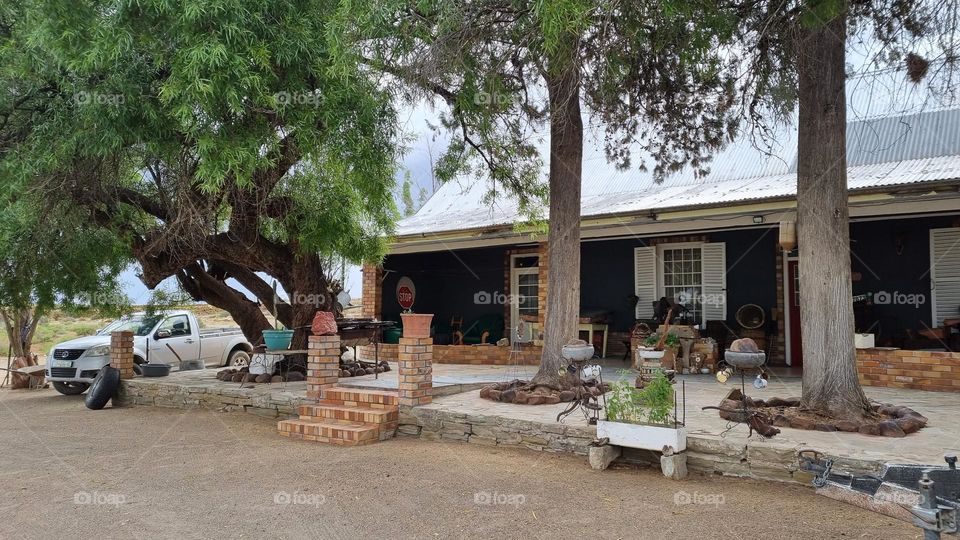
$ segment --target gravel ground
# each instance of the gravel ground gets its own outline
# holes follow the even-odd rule
[[[341,448],[283,439],[275,434],[275,422],[249,415],[143,408],[85,410],[80,397],[63,397],[50,390],[0,392],[0,538],[364,538],[677,538],[919,538],[918,528],[821,497],[806,488],[742,480],[695,477],[683,482],[671,482],[652,470],[591,471],[584,458],[478,446],[398,439],[360,448]],[[700,504],[675,504],[688,499]]]

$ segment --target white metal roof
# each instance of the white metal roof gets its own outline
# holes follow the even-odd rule
[[[960,105],[936,101],[921,87],[894,84],[901,75],[888,73],[883,75],[857,76],[848,81],[848,131],[847,135],[848,185],[851,191],[876,189],[929,182],[960,181]],[[690,169],[675,173],[660,183],[655,182],[652,173],[634,168],[622,172],[610,164],[595,143],[585,142],[583,169],[581,213],[585,218],[616,214],[661,211],[668,208],[710,207],[770,199],[793,198],[796,192],[797,131],[795,126],[780,126],[771,147],[761,150],[746,137],[736,140],[714,157],[707,175],[698,178]],[[490,187],[489,179],[463,178],[443,185],[415,215],[401,221],[396,229],[399,236],[421,235],[509,225],[520,219],[516,203],[505,191],[492,202],[483,200]],[[585,140],[602,140],[600,130],[588,128]]]

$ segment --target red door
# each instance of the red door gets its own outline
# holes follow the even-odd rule
[[[790,337],[791,367],[797,367],[802,366],[802,351],[799,296],[799,285],[798,264],[798,260],[788,260],[788,301],[790,333]]]

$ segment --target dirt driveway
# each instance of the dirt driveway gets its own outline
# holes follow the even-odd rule
[[[61,396],[52,391],[0,391],[0,538],[532,538],[919,538],[916,528],[817,496],[805,488],[730,479],[697,478],[675,483],[650,470],[591,471],[584,458],[457,444],[445,444],[406,439],[349,449],[286,440],[275,435],[275,422],[248,415],[144,408],[86,410],[79,398]]]

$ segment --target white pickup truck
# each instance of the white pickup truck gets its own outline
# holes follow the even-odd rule
[[[201,360],[204,365],[248,365],[252,348],[239,329],[201,329],[195,315],[189,311],[179,310],[162,312],[150,315],[140,313],[112,322],[92,336],[78,338],[55,345],[47,357],[46,377],[60,394],[71,395],[83,393],[88,388],[100,369],[109,363],[111,332],[127,330],[134,332],[134,359],[136,363],[167,364],[179,367],[180,362]]]

